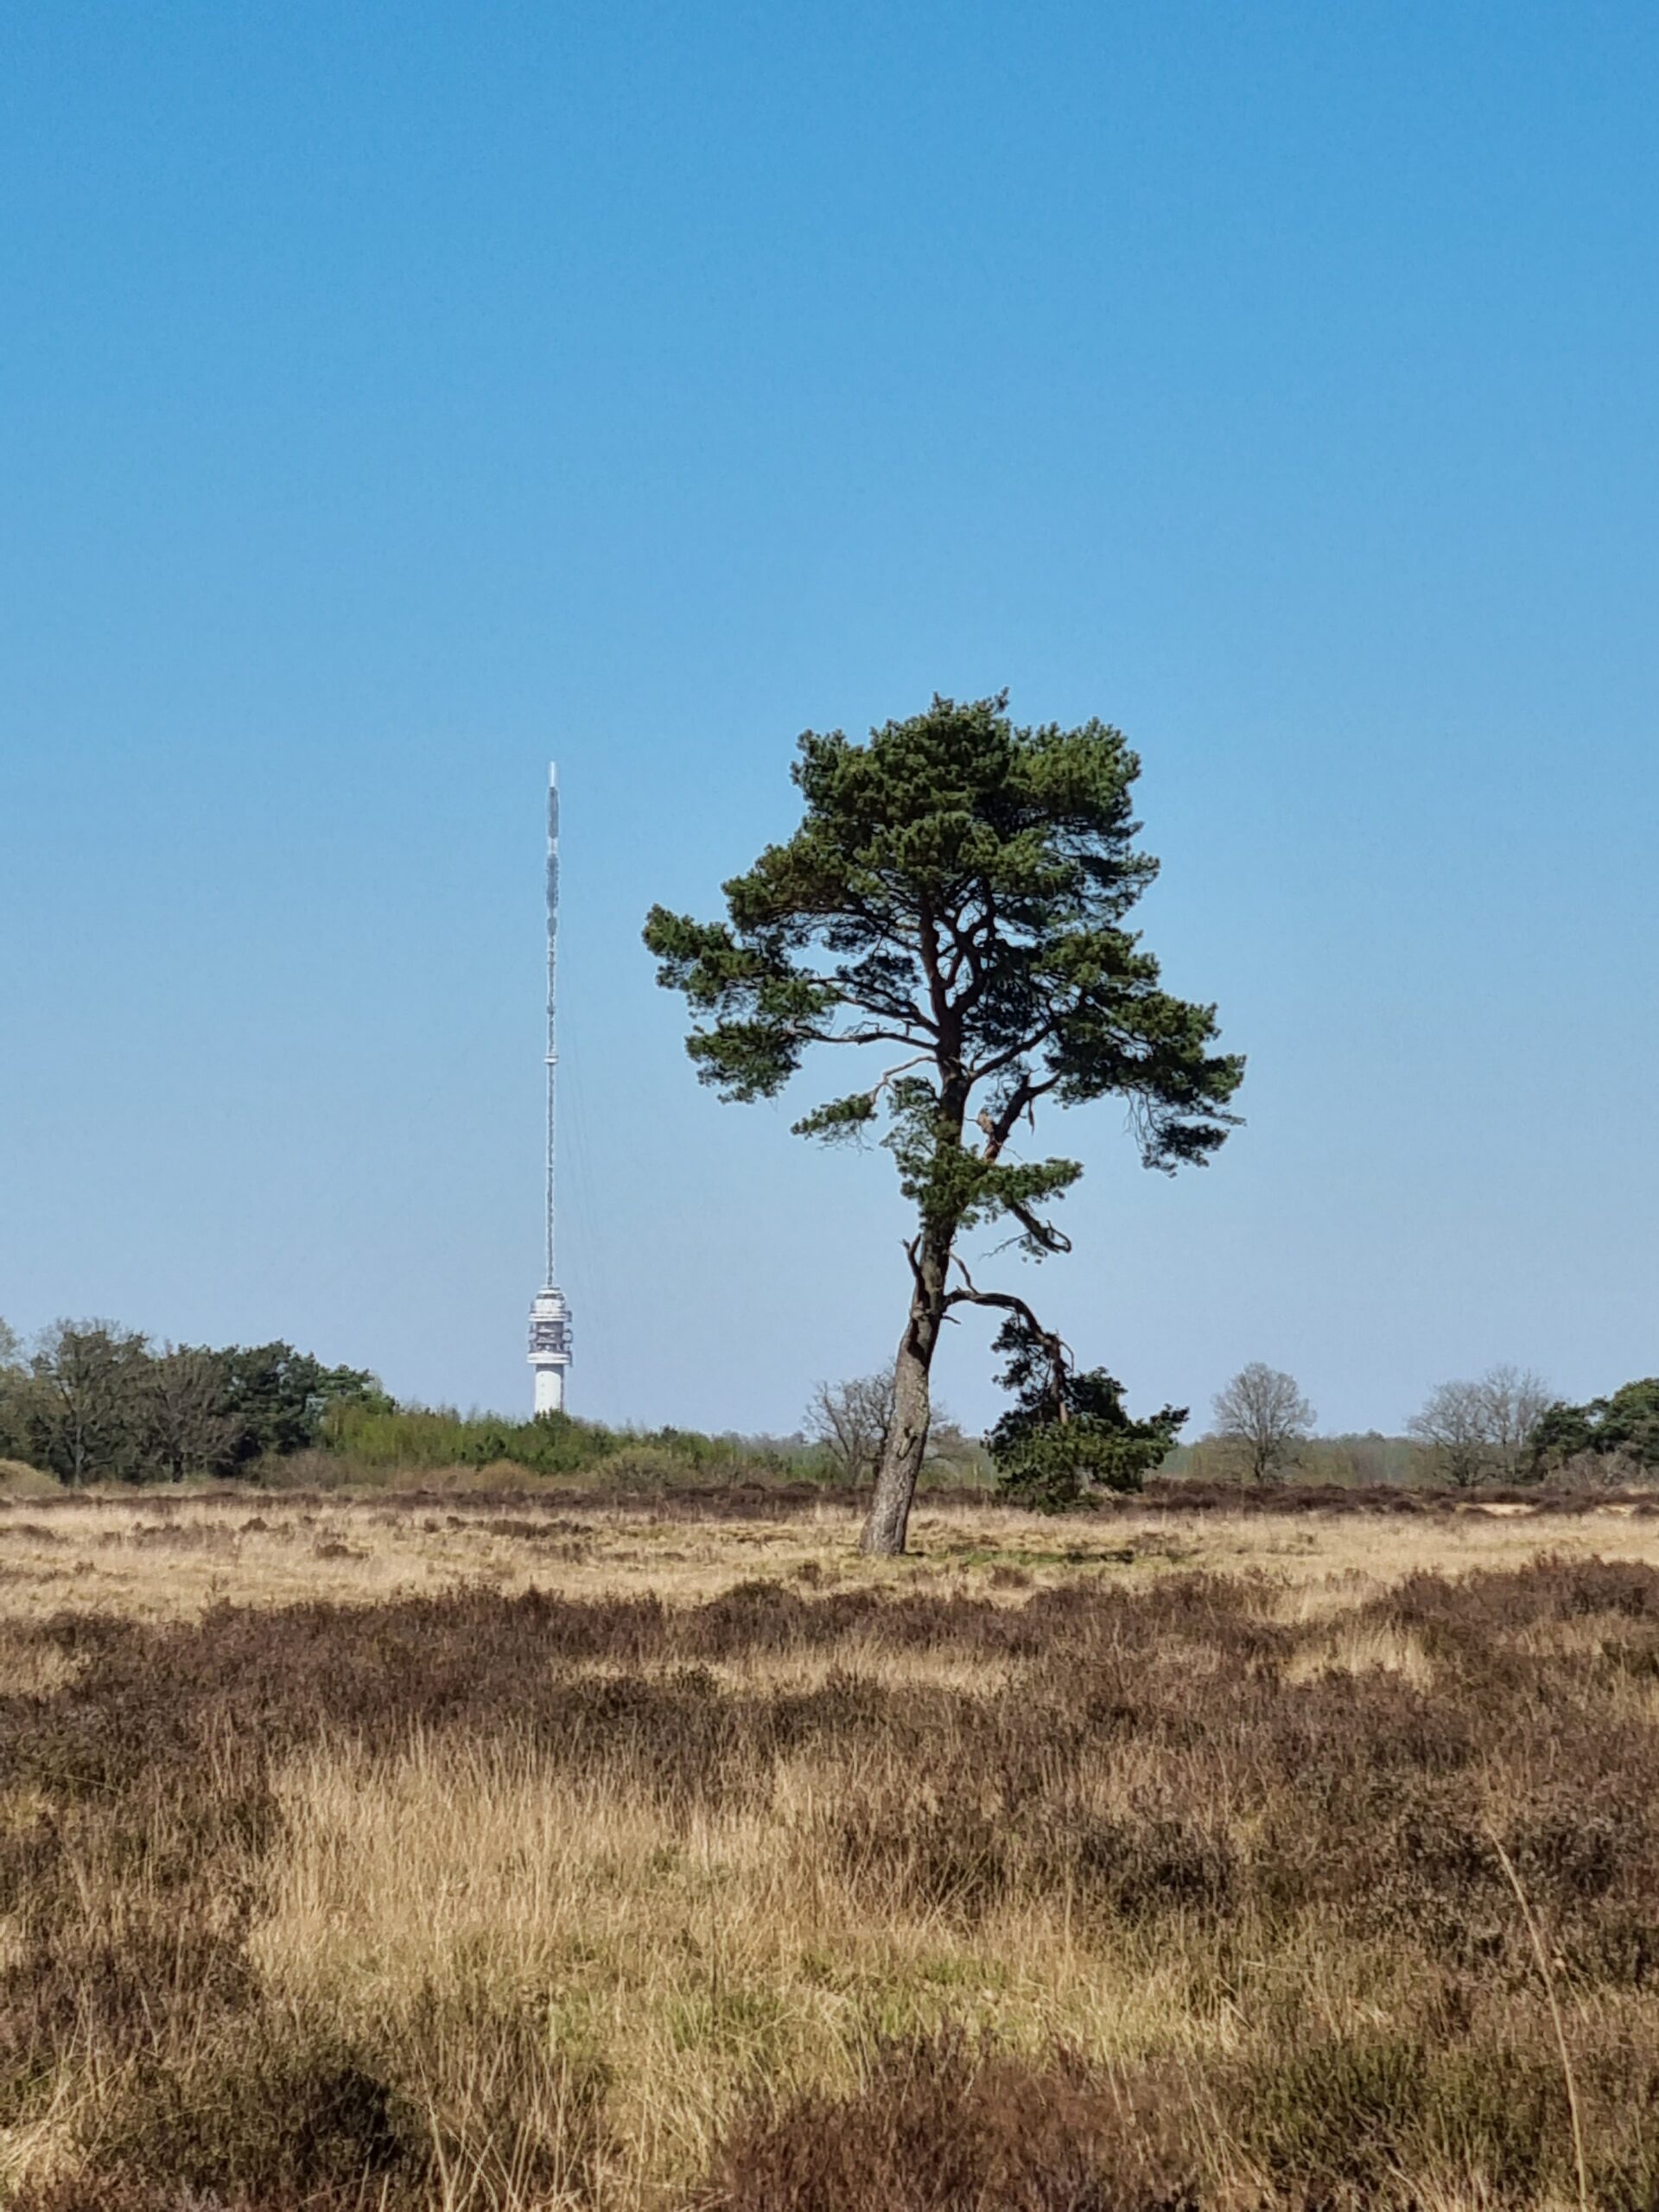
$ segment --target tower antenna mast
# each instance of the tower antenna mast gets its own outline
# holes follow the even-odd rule
[[[547,942],[546,957],[546,1093],[545,1255],[544,1289],[556,1287],[556,1072],[557,1069],[556,1000],[559,871],[559,798],[556,765],[549,766],[546,873]]]
[[[544,1255],[544,1285],[531,1303],[528,1358],[534,1372],[534,1411],[538,1414],[563,1411],[566,1374],[572,1358],[570,1312],[556,1281],[556,988],[559,884],[559,796],[556,766],[550,766],[547,811],[546,902],[546,1125]]]

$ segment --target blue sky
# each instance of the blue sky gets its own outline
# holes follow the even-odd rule
[[[564,1278],[576,1311],[579,1410],[721,1427],[792,1427],[813,1381],[873,1367],[896,1340],[906,1287],[889,1166],[791,1139],[798,1100],[740,1110],[697,1088],[637,934],[652,900],[712,912],[719,882],[791,825],[792,737],[1008,686],[1020,718],[1116,721],[1142,751],[1146,842],[1165,863],[1144,920],[1173,988],[1218,1002],[1229,1045],[1249,1054],[1243,1128],[1210,1168],[1172,1181],[1141,1172],[1111,1108],[1056,1125],[1090,1175],[1067,1211],[1077,1252],[1021,1282],[1141,1407],[1207,1399],[1248,1358],[1289,1367],[1332,1427],[1398,1427],[1433,1382],[1514,1358],[1580,1396],[1659,1367],[1658,432],[1659,16],[1606,4],[95,4],[13,12],[0,40],[0,1303],[15,1325],[103,1313],[187,1341],[289,1338],[433,1402],[524,1403],[524,1313],[538,1274],[540,819],[545,760],[560,760],[566,818]],[[943,1356],[943,1395],[970,1421],[995,1408],[984,1337],[963,1329]]]

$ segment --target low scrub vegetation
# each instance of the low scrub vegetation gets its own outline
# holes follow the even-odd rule
[[[1132,1581],[1102,1554],[1092,1568],[1033,1587],[1029,1573],[752,1579],[699,1602],[468,1586],[388,1602],[226,1606],[165,1623],[83,1611],[7,1629],[10,1693],[0,1700],[0,2184],[25,2212],[593,2207],[957,2212],[982,2208],[1549,2207],[1579,2201],[1574,2104],[1591,2200],[1624,2212],[1659,2202],[1659,1569],[1631,1560],[1550,1557],[1465,1575],[1288,1581],[1172,1570]]]
[[[462,1416],[450,1410],[404,1407],[385,1404],[339,1402],[327,1408],[321,1421],[321,1443],[340,1461],[343,1476],[378,1478],[389,1471],[475,1467],[509,1463],[543,1476],[601,1473],[607,1482],[658,1486],[668,1481],[736,1480],[746,1473],[780,1476],[806,1471],[817,1463],[806,1449],[735,1438],[716,1439],[673,1427],[644,1433],[621,1431],[559,1413],[514,1422],[497,1416]]]
[[[556,1414],[523,1421],[397,1403],[367,1370],[326,1364],[286,1343],[221,1348],[161,1344],[110,1322],[58,1323],[26,1354],[14,1334],[0,1322],[0,1466],[15,1463],[71,1485],[240,1479],[289,1484],[297,1477],[321,1485],[383,1482],[391,1474],[512,1466],[538,1476],[578,1476],[602,1469],[607,1481],[622,1489],[747,1478],[830,1479],[836,1472],[824,1454],[798,1440],[715,1438],[672,1427],[639,1433]]]

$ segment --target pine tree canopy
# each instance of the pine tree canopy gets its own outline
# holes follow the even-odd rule
[[[1167,1455],[1187,1417],[1187,1408],[1166,1406],[1149,1420],[1134,1421],[1122,1406],[1122,1384],[1103,1370],[1076,1370],[1055,1357],[1055,1341],[1019,1313],[1012,1313],[998,1334],[995,1348],[1007,1357],[1001,1382],[1015,1398],[985,1439],[1005,1497],[1042,1511],[1062,1511],[1084,1502],[1092,1489],[1135,1492]]]
[[[1130,797],[1140,764],[1120,731],[1096,720],[1074,728],[1014,727],[1003,695],[966,704],[936,696],[926,713],[878,728],[862,745],[838,732],[803,734],[792,774],[805,802],[800,827],[724,887],[728,919],[707,924],[656,907],[645,931],[663,983],[684,993],[696,1024],[687,1046],[702,1079],[734,1101],[777,1095],[813,1045],[899,1047],[903,1056],[871,1084],[829,1100],[797,1123],[798,1132],[833,1139],[865,1132],[885,1114],[903,1185],[928,1224],[946,1232],[1010,1215],[1033,1253],[1066,1249],[1045,1211],[1082,1171],[1065,1159],[1020,1164],[1003,1156],[1018,1124],[1043,1097],[1068,1107],[1116,1094],[1127,1100],[1146,1164],[1167,1170],[1204,1160],[1225,1139],[1243,1060],[1215,1052],[1215,1009],[1170,995],[1128,918],[1158,866],[1135,846]]]

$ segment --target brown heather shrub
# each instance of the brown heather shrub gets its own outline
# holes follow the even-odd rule
[[[853,2097],[807,2094],[778,2108],[763,2102],[739,2117],[721,2153],[702,2212],[850,2212],[850,2208],[881,2208],[881,2212],[1189,2212],[1199,2201],[1154,2110],[1062,2050],[1035,2065],[948,2034],[931,2040],[879,2046],[872,2056],[869,2083]]]
[[[195,1522],[181,1524],[166,1518],[156,1523],[137,1523],[130,1532],[129,1541],[136,1547],[188,1551],[212,1550],[227,1552],[233,1548],[237,1532],[228,1525]]]
[[[1133,1502],[1135,1509],[1165,1512],[1300,1517],[1311,1516],[1443,1517],[1479,1512],[1487,1506],[1516,1506],[1550,1515],[1583,1515],[1604,1510],[1609,1503],[1622,1503],[1638,1514],[1659,1511],[1659,1491],[1634,1462],[1619,1459],[1574,1463],[1551,1481],[1510,1485],[1481,1484],[1472,1490],[1385,1484],[1339,1484],[1294,1480],[1262,1485],[1178,1475],[1154,1477]]]
[[[314,2048],[291,2031],[270,2034],[257,2019],[244,2025],[240,2038],[197,2052],[188,2070],[156,2061],[137,2067],[99,2151],[112,2170],[132,2180],[276,2204],[367,2197],[401,2171],[420,2171],[426,2160],[417,2119],[399,2112],[394,2093],[348,2050]]]
[[[698,1606],[467,1589],[375,1605],[213,1610],[196,1622],[153,1627],[76,1614],[35,1633],[64,1669],[0,1700],[0,2124],[16,2144],[13,2201],[30,2212],[297,2212],[297,2208],[639,2206],[996,2208],[1548,2207],[1574,2194],[1564,2089],[1538,1968],[1496,1848],[1507,1852],[1556,1958],[1597,2201],[1618,2212],[1659,2209],[1659,1576],[1651,1567],[1548,1559],[1454,1582],[1431,1574],[1292,1620],[1268,1582],[1173,1574],[1137,1588],[1087,1577],[1019,1599],[752,1580]],[[418,1753],[441,1777],[445,1745],[493,1747],[576,1836],[593,1821],[594,1922],[520,1967],[528,1933],[509,1922],[380,2017],[346,2018],[300,1983],[288,1992],[256,1938],[293,1834],[295,1762],[338,1746],[340,1789],[372,1794]],[[620,2021],[659,2095],[696,2059],[719,2109],[647,2128],[612,2052]],[[741,1909],[753,1945],[778,1916],[777,1993],[722,1974],[718,1945]],[[605,1976],[653,1972],[672,1993],[656,2024],[598,2008]],[[467,1805],[429,1795],[455,1865],[466,1868]]]

